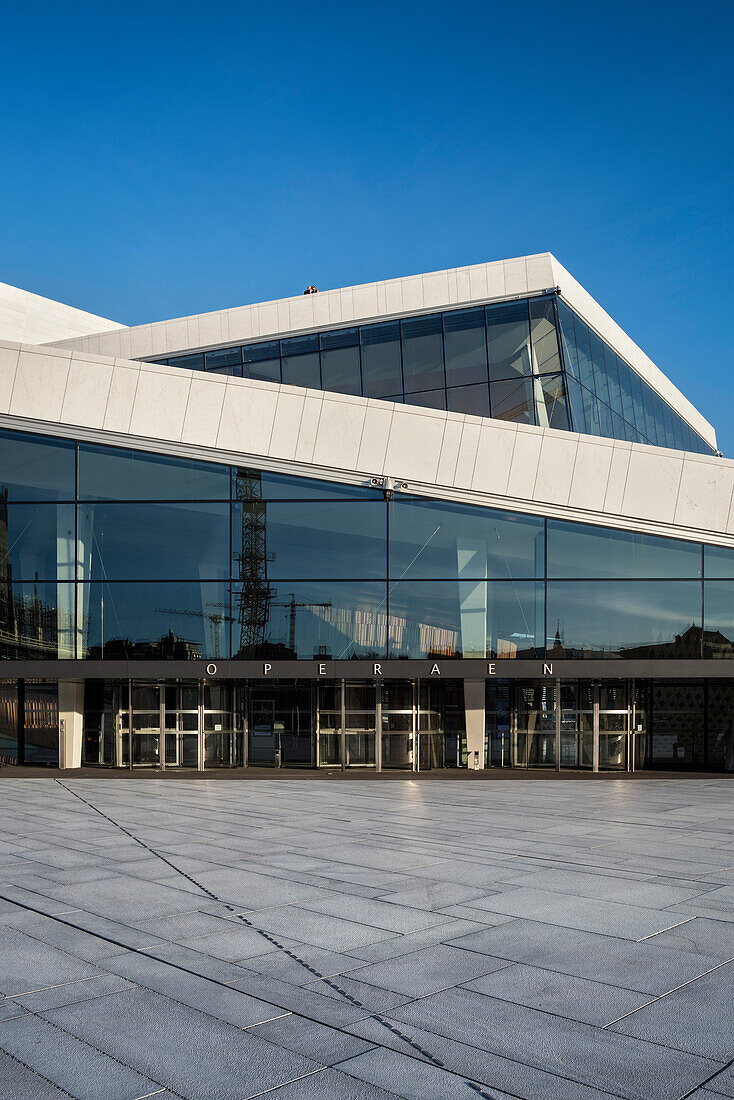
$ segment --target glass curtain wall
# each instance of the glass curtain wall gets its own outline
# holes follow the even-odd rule
[[[710,454],[713,449],[558,296],[553,294],[477,307],[176,356],[157,361],[176,366],[424,406]]]

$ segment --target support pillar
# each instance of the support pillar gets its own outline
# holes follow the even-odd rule
[[[464,680],[464,689],[465,715],[468,765],[471,771],[474,767],[477,760],[479,769],[484,769],[485,749],[485,679],[480,680]]]
[[[61,769],[81,768],[84,699],[84,681],[63,681],[59,680],[58,685],[59,742],[59,765]]]

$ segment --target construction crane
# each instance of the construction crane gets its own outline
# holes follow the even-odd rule
[[[241,549],[235,556],[239,565],[240,588],[236,596],[240,629],[240,653],[253,656],[264,643],[269,616],[270,603],[274,593],[267,580],[267,563],[274,560],[274,555],[267,552],[266,543],[266,504],[262,499],[262,482],[259,472],[239,468],[235,475],[235,496],[241,507]]]
[[[320,608],[327,608],[332,606],[331,601],[325,602],[298,602],[295,598],[295,593],[290,593],[290,599],[282,601],[273,601],[273,606],[289,607],[289,636],[288,643],[291,653],[295,654],[296,609],[301,608],[307,609]]]
[[[232,617],[229,613],[229,605],[222,603],[208,603],[204,606],[215,608],[221,608],[226,610],[215,612],[197,611],[186,609],[165,608],[159,607],[153,610],[158,613],[205,618],[214,626],[214,659],[220,659],[220,632],[219,628],[223,623],[232,621]]]

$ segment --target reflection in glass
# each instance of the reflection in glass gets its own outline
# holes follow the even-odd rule
[[[638,533],[548,519],[547,524],[548,538],[547,565],[549,577],[584,578],[695,578],[701,576],[701,548],[699,544]]]
[[[232,496],[238,500],[252,499],[261,500],[382,500],[382,492],[378,489],[361,486],[300,477],[293,475],[278,474],[241,467],[235,467],[232,471]]]
[[[363,394],[367,397],[385,397],[402,391],[401,353],[399,321],[362,327],[360,331],[363,386]]]
[[[559,375],[544,376],[540,381],[540,392],[537,404],[539,422],[544,426],[561,430],[568,430],[570,425],[563,376]]]
[[[487,307],[486,313],[490,379],[493,381],[505,379],[515,379],[519,376],[528,376],[531,372],[529,345],[529,321],[527,300],[515,303]]]
[[[422,407],[437,409],[446,409],[446,393],[444,389],[427,391],[410,395],[410,404]]]
[[[543,577],[544,521],[540,518],[465,505],[429,501],[394,499],[390,504],[390,575],[396,579],[450,579],[458,577],[483,580],[487,577],[499,579]]]
[[[572,582],[552,581],[547,584],[547,655],[577,659],[617,657],[662,659],[699,657],[701,652],[701,587],[699,581],[607,581]]]
[[[725,578],[734,579],[734,548],[721,547],[706,545],[704,549],[704,574],[707,579],[718,578]]]
[[[347,659],[353,657],[378,657],[384,655],[387,617],[385,583],[366,581],[284,581],[263,589],[251,584],[233,584],[232,606],[233,621],[232,648],[234,656],[243,658],[270,657],[281,659]]]
[[[406,393],[412,393],[445,387],[443,358],[442,315],[436,314],[403,321],[401,325],[403,362],[404,388]]]
[[[321,389],[321,378],[318,351],[311,354],[283,356],[281,361],[282,367],[282,383],[307,388]]]
[[[530,314],[531,342],[533,354],[533,369],[535,373],[546,374],[552,374],[560,372],[561,368],[557,337],[554,304],[552,298],[536,298],[530,300]]]
[[[542,653],[543,619],[542,585],[531,582],[454,581],[404,581],[392,583],[390,587],[390,625],[389,654],[391,658],[425,659],[432,658],[533,657]]]
[[[370,501],[317,502],[236,503],[233,507],[232,540],[232,576],[249,577],[325,579],[352,577],[369,578],[384,578],[386,574],[386,511],[384,502]]]
[[[70,659],[74,657],[75,592],[73,583],[47,583],[32,581],[14,581],[6,577],[0,587],[0,658],[14,660]]]
[[[520,423],[535,424],[532,379],[523,379],[493,382],[490,385],[491,414],[493,418],[508,420]]]
[[[227,499],[229,494],[229,467],[128,449],[120,449],[91,444],[79,444],[79,497],[83,500],[210,500]]]
[[[450,411],[484,417],[490,417],[489,390],[487,382],[478,384],[450,388],[447,392],[447,404]]]
[[[480,308],[449,313],[444,314],[444,340],[447,386],[458,386],[487,381],[487,358],[484,309]]]
[[[6,504],[5,492],[0,492],[0,585],[6,585],[9,579],[72,580],[74,576],[75,509],[73,504]]]
[[[27,433],[0,430],[0,496],[6,501],[50,501],[74,499],[75,473],[74,443]]]
[[[704,585],[704,618],[703,657],[711,659],[734,657],[734,580],[707,580]]]
[[[228,578],[229,505],[225,503],[137,503],[133,504],[98,503],[80,506],[78,513],[78,578],[82,580],[191,579],[197,577],[214,580]]]
[[[322,386],[324,390],[356,395],[360,395],[362,391],[360,371],[360,356],[359,347],[351,347],[335,348],[331,350],[322,350],[321,357]]]
[[[81,655],[88,658],[193,660],[227,658],[229,651],[228,639],[230,618],[228,584],[204,581],[200,582],[113,582],[78,584],[78,620],[82,624]]]

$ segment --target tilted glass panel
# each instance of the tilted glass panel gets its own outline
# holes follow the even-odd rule
[[[307,388],[321,389],[320,363],[318,353],[311,354],[284,356],[281,361],[282,373],[282,383]],[[282,341],[284,345],[291,342]]]
[[[590,347],[594,380],[594,388],[597,396],[603,403],[608,404],[610,400],[604,355],[604,343],[593,330],[589,330]]]
[[[283,357],[290,356],[294,356],[318,351],[319,345],[319,336],[317,332],[281,340],[281,354]]]
[[[243,362],[248,363],[257,362],[267,360],[274,360],[280,358],[280,348],[279,341],[275,340],[245,346],[242,348]]]
[[[288,578],[384,578],[386,574],[386,507],[383,501],[346,501],[337,502],[265,502],[237,503],[233,506],[232,525],[232,573],[233,577]]]
[[[560,325],[564,363],[567,373],[578,379],[579,375],[578,366],[578,353],[574,325],[574,314],[561,298],[557,298],[557,303]]]
[[[243,376],[246,378],[277,383],[281,382],[281,360],[278,358],[261,360],[245,363],[243,367]]]
[[[646,383],[642,382],[642,392],[643,404],[647,429],[647,437],[651,443],[663,445],[662,441],[659,437],[655,406],[654,395],[652,390],[648,387]]]
[[[239,467],[232,467],[232,495],[235,499],[274,500],[338,500],[343,499],[366,500],[382,500],[381,489],[299,477],[293,475],[279,474]]]
[[[397,579],[437,579],[463,577],[475,579],[540,578],[544,574],[544,520],[540,518],[465,505],[395,498],[390,503],[390,543],[389,547],[390,577]]]
[[[75,531],[75,509],[73,504],[6,504],[0,498],[0,585],[6,585],[10,579],[29,580],[74,580],[73,564]]]
[[[657,536],[547,519],[547,563],[548,577],[582,578],[701,578],[701,547],[699,543],[690,543]]]
[[[79,499],[84,500],[184,500],[228,499],[229,494],[229,467],[210,464],[190,459],[177,458],[128,449],[120,449],[90,444],[79,444]]]
[[[622,395],[621,391],[617,356],[606,344],[604,347],[604,363],[609,395],[609,403],[611,408],[614,413],[621,416],[623,411]]]
[[[436,314],[407,320],[401,322],[404,384],[405,393],[411,393],[445,387],[443,356],[443,342],[441,314]]]
[[[564,380],[562,375],[544,376],[541,381],[541,391],[544,404],[545,416],[541,419],[539,406],[539,421],[546,426],[556,429],[569,430],[570,426]]]
[[[451,387],[487,381],[487,353],[484,309],[480,308],[444,314],[444,339],[447,385]]]
[[[703,657],[708,659],[727,658],[734,657],[734,580],[707,580],[704,584],[704,616]]]
[[[190,354],[173,357],[168,360],[169,365],[181,368],[196,370],[204,370],[204,353],[197,353],[195,354]]]
[[[229,575],[229,505],[225,503],[190,503],[175,504],[161,503],[101,503],[80,505],[78,512],[78,580],[226,579]]]
[[[617,366],[621,400],[621,407],[622,415],[626,422],[632,426],[636,426],[635,409],[635,404],[632,389],[631,371],[626,362],[617,356]]]
[[[529,343],[529,317],[527,300],[515,303],[486,307],[487,334],[490,380],[517,379],[531,374],[531,365]]]
[[[603,401],[598,401],[598,412],[600,423],[600,434],[606,438],[614,438],[615,432],[615,428],[612,411]]]
[[[719,578],[734,579],[734,549],[730,548],[704,545],[704,575],[706,579]]]
[[[389,654],[391,658],[423,659],[444,657],[475,658],[493,657],[512,658],[534,657],[542,654],[543,636],[543,614],[542,583],[527,581],[491,581],[453,580],[449,581],[402,581],[391,583],[389,596],[390,618]]]
[[[240,364],[242,360],[242,349],[239,347],[231,347],[210,351],[205,353],[205,368],[208,370],[234,366]]]
[[[229,628],[230,618],[229,587],[227,583],[213,581],[191,582],[137,582],[86,583],[78,585],[78,621],[83,624],[80,656],[93,659],[160,659],[193,660],[227,658],[229,654]]]
[[[556,327],[555,312],[552,298],[530,299],[530,315],[531,341],[533,353],[533,369],[535,373],[552,374],[559,372],[561,367]]]
[[[591,334],[589,328],[580,318],[575,317],[575,331],[577,351],[578,371],[579,382],[595,394],[595,380],[592,362],[590,340]]]
[[[0,500],[13,501],[40,501],[73,500],[75,485],[75,450],[72,442],[26,433],[0,430]]]
[[[409,403],[416,406],[435,409],[446,409],[446,392],[444,389],[409,394]]]
[[[346,329],[340,329],[329,332],[322,332],[320,335],[320,346],[322,350],[342,348],[357,346],[359,343],[359,331],[357,327]]]
[[[386,582],[358,581],[282,581],[272,586],[267,599],[251,585],[233,585],[232,602],[233,613],[232,640],[233,655],[240,658],[315,659],[346,659],[354,657],[384,657],[387,617]]]
[[[586,426],[586,432],[591,435],[601,435],[601,421],[599,407],[599,403],[594,393],[589,390],[585,387],[580,387]]]
[[[46,583],[33,580],[17,581],[7,578],[0,588],[0,660],[42,660],[70,659],[74,657],[75,611],[75,595],[73,583]]]
[[[361,395],[362,387],[360,369],[360,353],[358,345],[321,351],[321,368],[322,386],[323,390],[357,395]]]
[[[547,585],[547,655],[577,659],[617,657],[647,659],[698,658],[701,650],[701,585],[699,581],[607,581],[549,581]]]
[[[494,382],[490,383],[490,395],[491,417],[508,420],[515,422],[532,424],[536,423],[534,404],[532,379],[528,378],[517,378],[519,379]]]
[[[630,369],[629,376],[635,415],[635,423],[638,431],[646,440],[648,437],[647,420],[643,398],[643,384],[641,379],[634,371]]]
[[[385,397],[402,391],[401,353],[399,321],[362,327],[360,332],[363,385],[363,394],[367,397]]]
[[[588,431],[586,424],[583,399],[583,389],[575,378],[566,373],[566,384],[572,421],[572,427],[575,432],[584,433]]]
[[[448,410],[483,417],[490,417],[489,388],[487,382],[478,384],[450,388],[447,392],[447,398]]]

